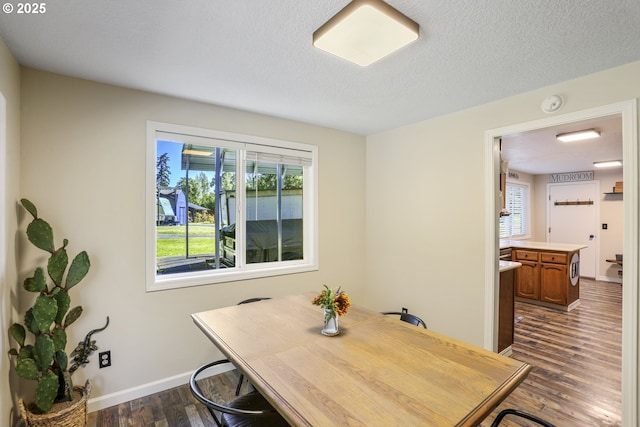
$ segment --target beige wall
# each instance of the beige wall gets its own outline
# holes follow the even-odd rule
[[[75,253],[86,248],[92,260],[92,267],[87,279],[72,291],[73,304],[83,304],[86,310],[68,341],[78,342],[89,329],[102,325],[107,315],[112,319],[109,329],[94,336],[101,350],[111,350],[113,366],[98,371],[96,355],[86,369],[78,371],[76,382],[87,376],[93,379],[92,398],[118,392],[187,372],[217,356],[213,346],[190,320],[191,313],[233,304],[242,299],[253,296],[273,296],[321,289],[323,284],[344,287],[357,302],[364,299],[364,248],[365,140],[362,136],[244,112],[66,77],[24,68],[22,75],[22,195],[36,203],[42,216],[52,224],[57,239],[69,238],[69,251]],[[149,293],[145,293],[144,257],[145,143],[147,119],[314,144],[319,147],[319,271],[308,273]],[[26,247],[29,262],[22,265],[22,274],[27,274],[37,253]]]
[[[488,130],[505,127],[548,117],[540,109],[541,101],[552,94],[562,94],[567,101],[561,114],[640,97],[640,61],[631,64],[451,114],[367,137],[367,245],[366,278],[370,305],[377,309],[397,309],[403,306],[423,317],[432,329],[477,345],[483,345],[485,256],[485,226],[490,219],[485,217],[484,133]]]
[[[534,232],[532,235],[532,240],[545,242],[547,238],[546,228],[547,190],[546,186],[549,181],[549,175],[536,175],[534,178],[534,188],[535,188],[533,196],[534,203],[533,218],[535,223]]]
[[[16,213],[16,202],[19,197],[20,151],[20,67],[0,37],[0,93],[6,102],[6,128],[2,129],[0,124],[0,138],[5,137],[5,144],[0,143],[0,157],[4,157],[3,162],[5,167],[0,167],[0,201],[0,246],[0,258],[0,295],[0,425],[11,425],[10,416],[13,398],[10,385],[16,383],[16,377],[10,369],[10,364],[6,355],[10,345],[6,332],[9,326],[16,318],[15,310],[17,303],[16,291],[17,287],[16,248],[15,236],[17,224]]]

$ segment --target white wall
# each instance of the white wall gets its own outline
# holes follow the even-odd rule
[[[0,425],[11,425],[10,415],[14,396],[10,384],[15,385],[16,377],[10,369],[11,364],[7,356],[10,345],[6,331],[16,318],[17,297],[16,292],[18,281],[16,263],[15,238],[17,222],[16,215],[16,202],[19,197],[20,145],[20,68],[0,37],[0,97],[4,103],[5,111],[0,111],[5,117],[0,118],[0,175],[0,258],[0,328]]]
[[[484,217],[484,181],[487,173],[484,169],[484,134],[486,130],[504,127],[547,117],[540,109],[541,101],[552,94],[562,94],[567,102],[561,114],[640,97],[640,61],[631,64],[469,109],[367,137],[367,248],[376,248],[367,252],[366,277],[370,305],[377,309],[397,309],[403,305],[425,319],[431,329],[477,345],[483,346],[485,226],[490,219]]]
[[[191,313],[229,305],[250,296],[273,296],[321,289],[323,284],[344,287],[356,302],[364,300],[364,186],[365,139],[361,136],[265,116],[96,83],[23,68],[22,79],[22,143],[21,194],[36,203],[42,216],[52,224],[57,239],[68,237],[70,254],[86,249],[93,261],[89,276],[71,292],[74,304],[82,304],[86,310],[68,341],[75,344],[90,329],[102,325],[107,315],[112,319],[108,330],[94,335],[101,350],[111,350],[113,366],[97,370],[97,354],[85,370],[78,370],[76,382],[87,376],[93,379],[92,397],[99,398],[188,372],[216,356],[214,347],[190,320]],[[150,293],[145,293],[144,258],[145,245],[144,200],[145,132],[147,119],[314,144],[319,147],[319,254],[320,270],[316,272]],[[29,274],[38,253],[26,246],[22,249],[28,256],[21,266],[21,276]]]
[[[621,277],[617,272],[621,270],[617,265],[606,262],[606,259],[614,258],[616,254],[623,254],[623,228],[624,222],[623,199],[624,195],[608,195],[602,194],[600,202],[600,222],[608,224],[606,231],[600,228],[599,233],[600,254],[599,267],[600,279],[616,282],[621,282]],[[622,174],[622,169],[602,171],[596,171],[594,179],[600,180],[600,188],[602,192],[611,192],[614,186],[616,181],[623,181]]]

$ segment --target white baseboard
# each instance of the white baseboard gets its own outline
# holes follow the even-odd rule
[[[509,357],[512,355],[512,345],[510,345],[499,353],[501,355]]]
[[[616,278],[605,276],[601,276],[597,279],[600,281],[603,281],[608,282],[621,284],[623,283],[622,278]]]
[[[188,383],[192,372],[189,372],[177,375],[113,393],[89,399],[87,403],[87,412],[93,412],[156,393]],[[207,371],[209,376],[220,374],[235,369],[230,365],[226,365],[219,367],[214,367]],[[199,376],[197,378],[204,378],[208,375]]]

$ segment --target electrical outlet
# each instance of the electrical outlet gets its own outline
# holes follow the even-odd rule
[[[408,309],[404,307],[402,307],[402,313],[408,313]]]
[[[99,368],[103,368],[111,366],[111,356],[110,351],[99,352]]]

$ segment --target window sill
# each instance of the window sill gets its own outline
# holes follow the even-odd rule
[[[146,291],[150,292],[206,285],[220,283],[225,283],[238,281],[309,272],[318,270],[317,264],[304,264],[297,262],[293,262],[266,268],[262,265],[258,268],[252,269],[246,266],[244,271],[235,270],[231,268],[225,271],[220,270],[212,274],[210,270],[208,271],[178,274],[173,274],[165,276],[157,276],[154,271],[151,276],[147,281]]]

